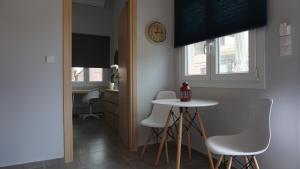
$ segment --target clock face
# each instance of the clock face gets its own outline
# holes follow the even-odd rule
[[[165,41],[166,37],[166,31],[165,27],[162,23],[158,22],[152,22],[148,27],[148,33],[147,31],[149,39],[153,42],[158,43]]]

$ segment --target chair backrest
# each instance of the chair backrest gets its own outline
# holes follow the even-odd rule
[[[266,99],[259,99],[255,101],[250,110],[249,118],[249,122],[247,131],[252,133],[257,140],[256,140],[259,145],[262,149],[267,149],[270,143],[271,135],[271,127],[270,120],[273,101],[274,100],[265,98]]]
[[[89,100],[96,99],[100,98],[100,94],[99,89],[94,89],[89,92],[82,98],[82,102],[84,103],[88,103],[91,101]]]
[[[164,105],[158,105],[154,104],[153,107],[152,111],[149,117],[152,121],[154,121],[158,123],[165,123],[167,119],[169,113],[172,107]],[[174,91],[161,91],[157,94],[156,99],[156,100],[163,99],[176,99],[176,95]]]

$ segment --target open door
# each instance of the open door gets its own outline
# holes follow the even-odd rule
[[[120,137],[132,152],[137,150],[136,119],[136,0],[129,0],[120,17],[119,26],[120,39],[119,44],[120,71],[121,79],[119,98],[120,108],[120,115],[119,120],[120,130]],[[72,84],[70,78],[71,78],[72,58],[72,0],[63,0],[64,6],[64,36],[63,40],[64,56],[64,77],[63,81],[64,87],[63,99],[64,103],[64,142],[65,162],[68,163],[73,161],[73,141],[72,118]]]
[[[120,75],[119,94],[119,134],[121,138],[124,143],[131,151],[137,151],[136,141],[137,137],[136,132],[136,96],[136,84],[135,80],[136,76],[135,61],[135,49],[136,43],[135,28],[136,28],[135,21],[135,13],[132,11],[135,11],[135,5],[134,1],[128,1],[123,9],[121,14],[119,18],[119,39],[118,43],[119,47],[119,71]]]

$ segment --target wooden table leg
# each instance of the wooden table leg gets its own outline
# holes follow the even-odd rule
[[[205,142],[207,138],[206,133],[204,127],[203,121],[201,117],[199,112],[196,112],[196,115],[200,126],[201,134],[202,132],[202,137],[204,141]],[[207,149],[209,161],[211,169],[214,169],[214,165],[212,156],[211,152]]]
[[[186,110],[185,114],[187,121],[188,125],[187,123],[187,136],[186,134],[187,138],[188,150],[188,156],[189,160],[192,160],[191,142],[190,135],[190,121],[191,121],[190,117],[190,113],[187,111]]]
[[[166,158],[166,162],[169,163],[169,158],[168,147],[168,143],[167,145],[168,141],[165,141],[165,152]]]
[[[167,119],[163,132],[162,137],[159,148],[156,158],[155,165],[156,166],[158,165],[162,151],[167,137],[167,133],[169,129],[169,125],[171,117],[173,114],[173,112],[170,112]]]
[[[182,136],[182,132],[183,118],[183,114],[182,107],[179,115],[178,135],[177,147],[176,162],[176,169],[180,169],[181,152]]]

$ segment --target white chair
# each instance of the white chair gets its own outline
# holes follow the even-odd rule
[[[149,117],[141,121],[141,125],[150,128],[150,134],[144,146],[143,150],[141,154],[141,157],[144,157],[143,156],[146,151],[148,143],[153,139],[156,138],[157,144],[160,137],[161,132],[165,126],[166,121],[170,111],[172,107],[163,105],[157,105],[155,104]],[[156,100],[163,99],[176,99],[176,95],[174,91],[161,91],[157,94],[156,99]],[[168,163],[169,161],[168,156],[168,152],[167,143],[166,141],[165,147],[166,155],[166,159]],[[173,124],[171,121],[170,126]]]
[[[82,98],[82,102],[88,104],[89,106],[89,113],[81,114],[80,113],[79,118],[82,118],[84,120],[89,117],[94,117],[98,119],[102,116],[104,115],[102,114],[94,114],[93,111],[93,105],[94,105],[98,102],[99,102],[100,97],[100,93],[99,89],[94,89],[89,92]]]
[[[246,163],[237,162],[242,168],[251,169],[249,167],[259,169],[259,165],[255,156],[256,156],[265,152],[269,146],[271,137],[271,129],[270,122],[271,112],[273,101],[272,99],[258,99],[253,104],[250,111],[248,124],[247,128],[240,133],[233,135],[216,136],[210,137],[206,140],[206,146],[212,153],[216,154],[221,155],[215,167],[217,169],[218,169],[222,162],[222,160],[224,161],[223,165],[225,165],[225,156],[230,157],[227,161],[227,169],[230,169],[234,160],[239,160],[234,157],[243,157]]]

